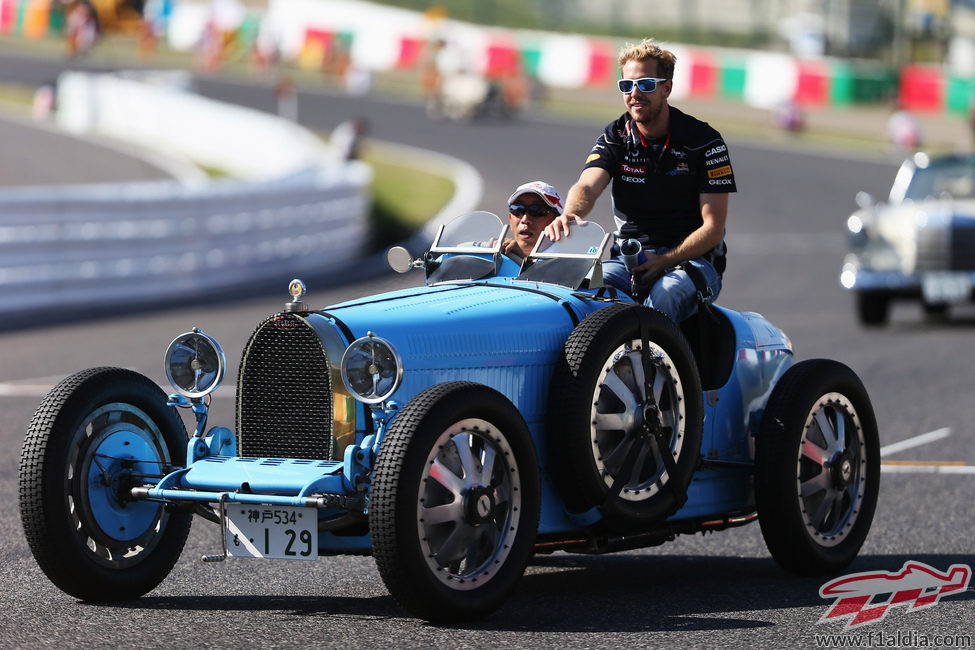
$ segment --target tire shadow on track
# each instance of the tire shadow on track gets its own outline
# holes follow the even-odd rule
[[[808,578],[789,575],[769,558],[718,558],[711,556],[690,556],[630,554],[609,556],[537,555],[509,601],[496,613],[480,622],[438,627],[490,631],[519,631],[577,633],[678,632],[740,630],[783,626],[781,610],[810,610],[796,614],[812,627],[833,601],[819,598],[819,588],[835,576]],[[389,620],[411,620],[390,596],[357,597],[326,595],[319,597],[256,594],[225,596],[148,596],[128,602],[91,603],[86,606],[133,610],[284,612],[296,616],[349,616],[362,619]],[[860,556],[842,575],[870,571],[895,571],[910,559],[941,569],[971,562],[969,555],[917,554]],[[951,602],[975,602],[975,589],[951,596]]]
[[[770,558],[724,558],[709,556],[641,555],[585,557],[561,555],[535,558],[529,573],[504,610],[505,616],[486,621],[485,628],[493,628],[504,619],[503,629],[636,632],[749,629],[782,625],[754,615],[766,611],[770,619],[781,620],[780,610],[812,609],[811,626],[833,601],[819,597],[819,587],[836,577],[867,571],[897,571],[909,560],[919,561],[943,571],[951,565],[971,563],[971,556],[940,554],[890,555],[861,555],[848,568],[835,576],[801,577],[786,572]],[[951,597],[953,601],[975,601],[975,589]]]

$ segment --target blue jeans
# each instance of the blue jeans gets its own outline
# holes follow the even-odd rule
[[[678,324],[695,313],[698,306],[696,286],[688,274],[682,269],[672,269],[659,278],[651,288],[644,304],[668,315]],[[619,256],[603,262],[602,266],[604,283],[631,295],[631,275]],[[709,260],[704,258],[696,258],[688,262],[701,271],[711,292],[708,302],[712,302],[721,290],[721,278]],[[671,249],[664,248],[646,249],[648,253],[662,254]]]

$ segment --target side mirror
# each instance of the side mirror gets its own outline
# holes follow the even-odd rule
[[[388,250],[387,255],[387,261],[391,268],[398,273],[405,273],[416,267],[413,259],[408,250],[401,246],[396,246]]]

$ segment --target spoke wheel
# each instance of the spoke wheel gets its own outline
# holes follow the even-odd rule
[[[680,497],[692,479],[701,444],[703,411],[700,380],[689,348],[679,329],[663,314],[634,305],[613,305],[588,315],[569,337],[552,381],[548,441],[559,488],[569,510],[578,513],[597,506],[611,524],[625,528],[638,528],[671,516],[681,505]],[[640,318],[648,319],[646,347],[641,335]],[[672,476],[664,461],[664,453],[670,456],[676,475]]]
[[[756,445],[756,498],[762,531],[771,554],[784,567],[796,573],[812,575],[827,574],[840,570],[853,560],[861,547],[871,524],[879,489],[879,439],[873,411],[865,389],[852,370],[835,361],[813,360],[797,364],[788,370],[776,386],[768,402]]]
[[[159,477],[185,461],[186,432],[175,410],[166,406],[165,394],[149,379],[125,369],[97,368],[72,375],[55,387],[39,406],[29,426],[21,456],[20,479],[21,518],[29,545],[41,568],[56,585],[68,594],[86,600],[120,600],[137,597],[157,586],[177,561],[190,528],[190,514],[170,514],[162,504],[130,499],[130,488]]]
[[[408,403],[394,421],[382,443],[376,469],[371,502],[371,524],[374,554],[381,576],[390,591],[406,609],[427,620],[441,622],[468,620],[485,616],[501,604],[520,577],[531,554],[538,521],[540,493],[538,466],[530,434],[519,413],[503,396],[487,387],[456,381],[426,389]]]
[[[630,454],[636,454],[631,470],[622,478],[624,485],[618,498],[635,502],[651,498],[659,492],[669,479],[661,457],[661,451],[653,439],[646,444],[626,435],[642,425],[645,417],[655,417],[644,413],[647,400],[642,355],[647,352],[653,359],[651,386],[660,426],[669,431],[679,431],[685,416],[685,397],[673,361],[665,350],[651,342],[648,350],[644,351],[640,339],[625,342],[610,353],[611,362],[600,373],[590,400],[592,429],[591,455],[607,490],[613,487]],[[684,449],[685,436],[677,434],[669,438],[669,453],[678,458]]]

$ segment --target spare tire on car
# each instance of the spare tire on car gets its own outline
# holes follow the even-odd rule
[[[548,444],[558,488],[570,512],[583,513],[596,507],[609,525],[624,529],[639,529],[669,517],[682,506],[698,460],[702,437],[703,413],[700,378],[690,348],[679,328],[664,314],[637,304],[615,304],[588,315],[568,337],[553,377],[549,403]]]

